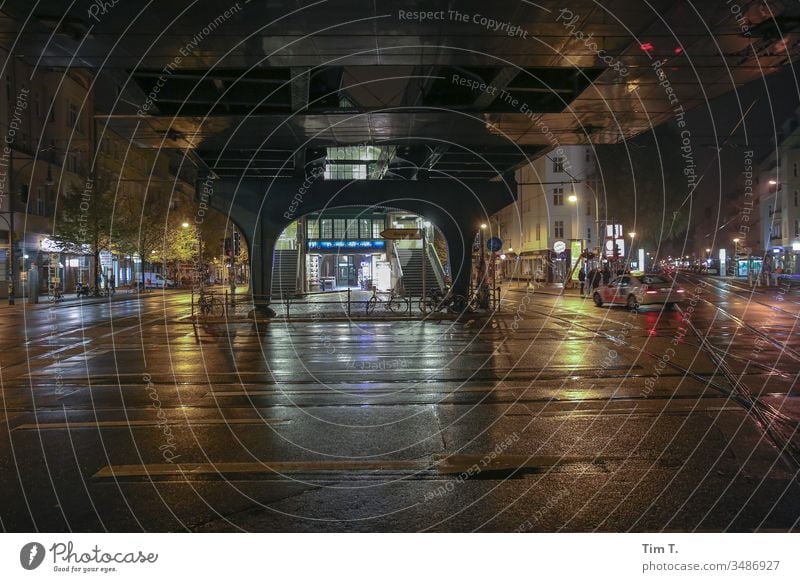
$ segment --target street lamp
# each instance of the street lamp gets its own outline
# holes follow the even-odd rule
[[[190,226],[188,222],[183,222],[181,226],[183,227],[181,228],[188,228]]]

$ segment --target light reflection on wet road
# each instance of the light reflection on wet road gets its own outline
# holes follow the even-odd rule
[[[245,318],[195,327],[188,316],[188,295],[180,293],[112,303],[4,308],[0,313],[0,356],[3,401],[1,519],[6,530],[237,530],[279,531],[474,530],[502,531],[796,529],[800,506],[796,479],[797,373],[797,294],[752,296],[709,285],[693,303],[673,312],[650,307],[635,315],[622,308],[598,308],[581,298],[508,291],[498,316],[430,321],[312,321],[257,323]]]

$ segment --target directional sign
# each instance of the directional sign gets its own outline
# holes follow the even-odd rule
[[[492,252],[497,252],[501,250],[503,245],[503,241],[497,237],[492,237],[488,239],[486,244],[489,251]]]
[[[383,230],[380,234],[381,238],[392,240],[415,240],[423,238],[423,231],[420,229],[410,229],[392,228]]]
[[[553,245],[553,249],[555,253],[561,253],[565,251],[566,247],[566,243],[563,241],[558,240],[560,241],[556,241]]]

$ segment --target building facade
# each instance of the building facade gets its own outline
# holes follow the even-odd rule
[[[800,117],[797,113],[783,125],[780,139],[776,149],[759,164],[757,187],[760,212],[760,237],[763,242],[764,257],[770,257],[771,270],[795,273],[800,269]]]
[[[80,273],[88,267],[84,257],[73,257],[65,264],[62,257],[52,256],[57,249],[53,242],[54,216],[60,197],[69,190],[83,188],[89,174],[88,167],[93,151],[93,122],[94,106],[90,89],[92,78],[86,71],[74,69],[64,72],[55,72],[41,68],[35,69],[21,60],[0,51],[0,57],[4,63],[4,89],[0,97],[0,132],[3,136],[0,158],[0,211],[0,297],[8,298],[9,278],[12,271],[14,296],[22,296],[29,291],[29,285],[37,285],[39,289],[46,290],[50,280],[62,277],[71,266]],[[13,238],[14,261],[10,261],[10,245]],[[12,238],[10,234],[12,221],[14,226]]]
[[[565,146],[556,149],[517,170],[518,200],[493,217],[487,229],[486,236],[496,236],[503,241],[500,269],[504,279],[561,281],[567,276],[583,250],[598,252],[600,241],[597,230],[605,225],[598,224],[598,213],[601,212],[597,186],[591,181],[595,171],[595,160],[592,146]]]

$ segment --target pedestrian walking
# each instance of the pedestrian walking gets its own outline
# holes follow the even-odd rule
[[[604,285],[608,285],[611,279],[612,274],[609,266],[606,264],[602,272],[602,281]]]
[[[115,275],[111,274],[108,280],[109,288],[109,292],[112,297],[115,293]]]
[[[584,292],[585,288],[586,274],[585,268],[582,267],[579,272],[578,275],[578,279],[580,283],[580,294],[582,298],[585,294]]]

